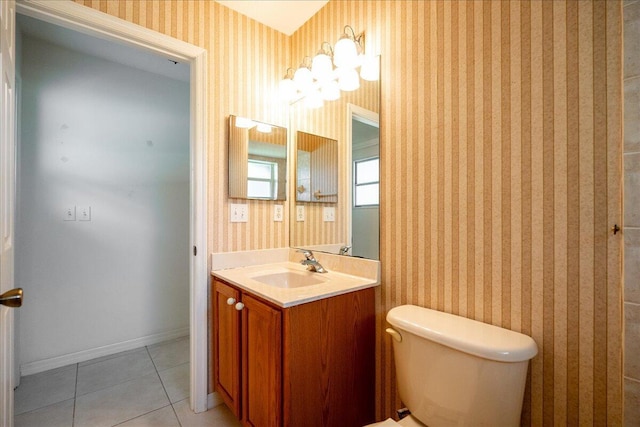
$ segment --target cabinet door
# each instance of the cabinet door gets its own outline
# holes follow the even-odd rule
[[[235,303],[240,300],[240,292],[233,288],[215,279],[213,288],[214,350],[214,382],[216,391],[220,394],[226,404],[236,416],[240,418],[240,318],[240,313],[235,307]]]
[[[281,311],[243,293],[242,300],[244,307],[242,314],[242,339],[243,364],[242,368],[243,384],[243,421],[245,425],[257,427],[277,427],[281,425],[282,413],[282,384]]]

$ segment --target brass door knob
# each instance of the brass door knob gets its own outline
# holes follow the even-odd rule
[[[4,305],[8,307],[14,308],[21,307],[22,303],[23,296],[23,292],[22,288],[16,288],[8,291],[0,295],[0,305]]]

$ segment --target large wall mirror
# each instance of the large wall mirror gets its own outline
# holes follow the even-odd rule
[[[229,119],[229,198],[276,200],[287,200],[287,132],[286,128],[231,115]]]
[[[347,248],[345,254],[379,260],[379,190],[380,186],[379,171],[379,128],[380,82],[360,80],[360,87],[354,91],[342,92],[340,99],[325,102],[321,108],[311,108],[302,100],[290,105],[290,118],[291,156],[295,166],[292,170],[296,171],[308,161],[304,147],[306,135],[313,135],[336,141],[337,152],[335,168],[338,177],[336,186],[320,190],[319,195],[328,195],[314,200],[313,192],[297,197],[298,189],[302,190],[299,178],[305,179],[304,172],[298,176],[294,171],[291,178],[296,184],[291,190],[291,222],[290,243],[292,247],[339,253]]]

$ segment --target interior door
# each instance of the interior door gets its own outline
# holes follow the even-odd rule
[[[0,73],[2,77],[0,98],[0,294],[4,294],[14,288],[14,227],[16,166],[15,145],[15,0],[1,0],[0,5]],[[13,425],[13,390],[15,382],[14,373],[14,309],[0,304],[0,427],[9,427]]]

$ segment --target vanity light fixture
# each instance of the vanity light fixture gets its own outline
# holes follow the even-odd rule
[[[333,49],[328,42],[323,42],[316,56],[312,59],[308,56],[304,58],[302,63],[291,77],[291,67],[279,85],[280,97],[289,102],[304,99],[304,105],[308,108],[317,108],[322,106],[324,102],[338,99],[341,91],[352,91],[360,88],[360,78],[369,81],[377,81],[379,77],[379,58],[375,56],[368,56],[363,54],[364,32],[356,34],[351,26],[346,25],[342,35]],[[357,70],[358,66],[360,70],[359,76]]]

